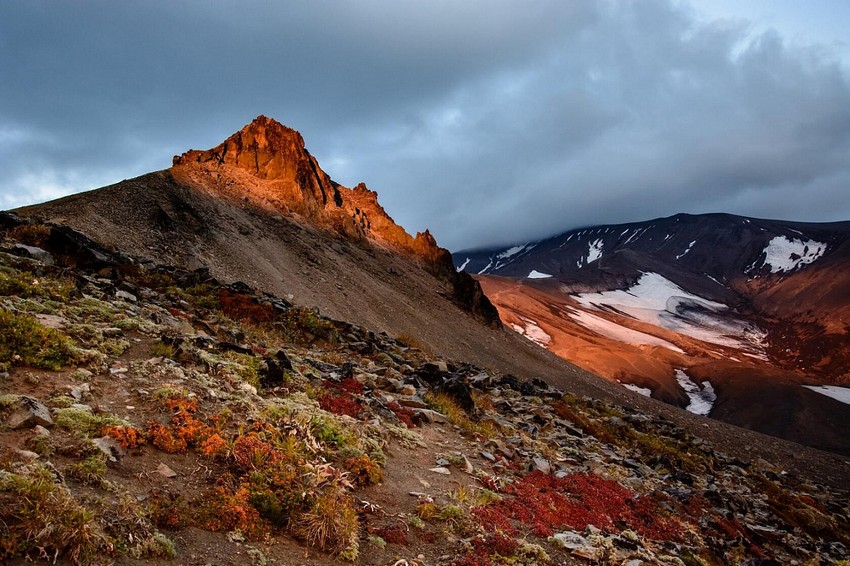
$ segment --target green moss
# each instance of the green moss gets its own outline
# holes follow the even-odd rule
[[[67,395],[59,394],[50,398],[49,403],[51,407],[56,408],[67,408],[76,403],[77,401],[73,398]]]
[[[386,546],[386,541],[382,537],[374,535],[369,535],[367,541],[370,546],[379,549],[384,549]]]
[[[109,323],[126,316],[121,309],[115,307],[109,303],[89,296],[86,296],[81,299],[74,302],[72,306],[67,309],[68,313],[79,321],[82,321],[90,324],[94,322]]]
[[[27,315],[18,314],[0,307],[0,366],[19,365],[30,366],[57,371],[64,365],[74,363],[77,358],[77,350],[70,338],[58,330],[41,325],[37,320]]]
[[[159,532],[155,532],[141,544],[137,549],[137,553],[139,557],[162,558],[175,558],[177,555],[175,544],[165,535]]]
[[[66,475],[74,478],[86,484],[99,485],[103,479],[107,470],[106,461],[106,456],[101,453],[97,453],[90,456],[81,461],[66,468]]]
[[[129,423],[112,415],[96,414],[81,408],[68,407],[57,410],[54,422],[57,426],[74,433],[89,437],[99,436],[103,428],[107,426],[131,426]]]
[[[236,371],[242,380],[258,388],[260,387],[260,378],[259,374],[260,370],[261,360],[258,358],[249,354],[245,354],[231,351],[227,351],[222,356],[222,358],[232,363]]]
[[[24,298],[35,297],[63,302],[68,301],[76,287],[72,280],[48,277],[39,277],[27,271],[21,271],[0,265],[0,296],[12,296]]]
[[[151,354],[154,356],[166,358],[174,358],[176,354],[176,348],[170,344],[166,344],[161,341],[155,341],[151,346]]]
[[[344,426],[331,417],[317,417],[312,420],[311,425],[311,430],[316,439],[336,449],[342,449],[348,446],[356,446],[358,442],[358,437],[348,428]]]

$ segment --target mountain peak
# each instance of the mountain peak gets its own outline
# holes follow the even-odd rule
[[[238,167],[261,179],[268,179],[292,181],[303,171],[309,172],[312,159],[305,147],[304,139],[299,132],[282,124],[274,119],[261,115],[217,146],[208,150],[191,150],[173,158],[173,165],[177,166],[192,163],[213,163]]]

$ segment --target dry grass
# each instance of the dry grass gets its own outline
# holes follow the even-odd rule
[[[495,426],[488,422],[474,422],[452,397],[444,393],[427,393],[424,398],[430,409],[438,412],[446,416],[451,423],[458,426],[465,432],[469,434],[481,436],[485,438],[492,438],[498,435],[498,431]]]
[[[49,469],[39,466],[13,471],[6,470],[0,471],[0,519],[4,527],[0,530],[0,558],[6,559],[16,556],[49,557],[52,561],[61,556],[75,564],[92,564],[103,563],[111,546],[107,538],[100,530],[92,512],[77,503],[64,486],[58,484]]]

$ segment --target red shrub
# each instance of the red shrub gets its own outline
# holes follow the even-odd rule
[[[112,438],[121,446],[125,449],[135,449],[141,446],[145,441],[144,437],[140,431],[134,427],[116,426],[104,427],[101,433]]]
[[[152,421],[148,423],[147,437],[154,446],[168,453],[181,453],[187,450],[187,444],[185,440],[177,438],[169,428],[156,422]]]
[[[410,408],[400,405],[397,401],[393,401],[387,404],[387,408],[395,414],[397,418],[409,428],[413,428],[414,424],[412,418],[414,414]]]
[[[218,294],[219,303],[222,312],[229,317],[235,320],[248,320],[252,322],[260,323],[270,322],[274,320],[274,311],[271,306],[257,303],[252,296],[232,292],[226,289],[221,289]]]
[[[372,533],[384,539],[385,541],[393,544],[404,545],[408,544],[406,536],[406,528],[399,524],[382,527],[377,527],[372,529]]]
[[[243,472],[247,472],[258,469],[266,469],[278,459],[278,454],[272,445],[264,441],[255,432],[251,432],[240,436],[236,439],[232,451],[232,457],[239,469]]]
[[[505,487],[502,492],[509,496],[499,501],[473,508],[472,512],[486,532],[513,535],[519,525],[523,525],[540,538],[551,536],[555,530],[566,528],[582,530],[591,524],[599,528],[612,532],[619,531],[624,524],[649,538],[667,540],[677,537],[676,523],[659,517],[657,503],[649,498],[639,498],[632,492],[613,481],[604,479],[592,474],[574,474],[561,478],[535,471],[521,479]]]
[[[210,436],[200,444],[200,450],[202,454],[210,458],[219,458],[225,456],[228,450],[228,443],[217,433]]]
[[[338,394],[327,392],[319,399],[319,406],[324,410],[335,414],[346,415],[357,418],[362,411],[363,407],[349,394],[345,392]]]

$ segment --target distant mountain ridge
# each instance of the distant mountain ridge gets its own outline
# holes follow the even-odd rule
[[[506,324],[537,343],[588,370],[683,408],[692,406],[701,397],[712,397],[712,403],[702,405],[704,412],[732,423],[838,451],[850,452],[850,406],[805,390],[801,385],[850,385],[850,222],[806,223],[757,219],[726,214],[678,215],[649,221],[574,229],[543,240],[484,250],[462,250],[453,254],[456,268],[476,275]],[[843,397],[846,393],[840,388],[814,390]]]
[[[468,273],[526,277],[534,270],[563,279],[580,272],[592,264],[604,271],[611,262],[626,271],[636,273],[648,257],[671,266],[680,266],[683,271],[697,271],[713,278],[728,282],[743,274],[751,278],[796,270],[815,261],[847,243],[850,238],[850,221],[830,223],[804,223],[757,219],[726,214],[678,215],[649,221],[575,229],[538,241],[522,243],[507,247],[456,251],[453,255],[456,267],[463,267]]]

